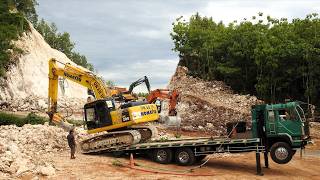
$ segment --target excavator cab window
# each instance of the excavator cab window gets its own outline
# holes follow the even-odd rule
[[[111,100],[98,100],[93,102],[92,102],[85,105],[84,110],[85,108],[85,118],[87,129],[93,129],[106,126],[112,125],[112,121],[110,111],[111,111],[115,110],[115,106],[113,101]]]

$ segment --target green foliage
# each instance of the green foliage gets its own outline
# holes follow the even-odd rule
[[[18,12],[14,13],[10,10],[13,5],[12,2],[14,1],[5,0],[1,0],[0,3],[0,77],[5,75],[6,70],[12,61],[10,59],[11,55],[16,54],[20,54],[22,51],[14,47],[11,42],[17,39],[21,33],[27,30],[29,30],[29,26],[28,23],[24,17],[23,14]]]
[[[42,18],[35,26],[35,27],[39,33],[43,36],[47,43],[53,48],[58,50],[62,52],[69,58],[74,62],[79,65],[89,69],[89,70],[93,71],[93,67],[92,64],[88,63],[86,57],[74,51],[75,43],[71,41],[69,33],[65,32],[62,33],[58,32],[57,26],[53,23],[50,24],[45,21]]]
[[[43,124],[48,121],[46,118],[39,116],[34,113],[31,112],[31,114],[30,112],[24,120],[25,124],[33,124],[31,125],[39,124]]]
[[[138,97],[142,97],[146,98],[149,94],[149,93],[140,92],[138,93],[137,94]]]
[[[11,63],[15,62],[11,59],[12,55],[20,55],[23,51],[13,46],[12,41],[17,40],[21,33],[26,31],[30,29],[29,25],[27,20],[29,20],[35,27],[44,37],[48,44],[54,48],[64,53],[73,61],[77,64],[87,68],[92,71],[93,69],[92,64],[88,63],[86,57],[74,51],[75,44],[70,40],[70,36],[67,32],[59,33],[55,24],[49,24],[42,20],[38,21],[38,16],[34,7],[39,4],[37,4],[36,0],[0,0],[0,77],[4,76],[6,71]]]
[[[0,125],[16,125],[20,127],[26,124],[33,124],[31,125],[39,124],[43,124],[48,121],[46,120],[48,119],[39,116],[34,113],[30,113],[25,117],[24,117],[17,115],[1,112],[0,113]]]
[[[114,81],[108,80],[104,80],[107,87],[115,87],[116,85]]]
[[[84,123],[84,121],[80,120],[78,120],[68,119],[67,122],[74,125],[75,126],[82,126]]]
[[[35,0],[7,0],[8,3],[9,1],[9,7],[11,11],[15,11],[16,10],[24,15],[31,23],[35,24],[38,20],[38,16],[36,12],[35,6],[38,5],[37,1]]]
[[[320,20],[317,14],[307,15],[305,19],[294,19],[290,23],[286,18],[276,19],[269,16],[265,17],[259,12],[257,16],[253,16],[251,20],[245,20],[239,23],[235,21],[227,25],[215,22],[211,18],[201,17],[197,14],[193,15],[188,22],[180,18],[173,24],[173,31],[171,34],[175,46],[174,50],[179,52],[180,60],[179,64],[188,67],[190,75],[209,80],[222,80],[238,92],[248,94],[253,94],[269,102],[281,102],[288,98],[296,100],[300,100],[315,104],[320,105]]]
[[[16,115],[4,113],[2,112],[0,112],[0,125],[10,125],[14,124],[18,126],[23,126],[24,124],[24,118]]]
[[[174,135],[176,139],[177,137],[177,139],[181,138],[182,134],[180,132],[176,132]]]

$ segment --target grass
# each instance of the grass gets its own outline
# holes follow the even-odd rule
[[[16,125],[20,127],[26,124],[33,124],[31,125],[39,124],[43,124],[46,122],[48,122],[48,119],[37,115],[34,113],[30,113],[25,117],[8,113],[0,112],[0,125]]]
[[[80,120],[69,119],[65,121],[67,121],[67,122],[76,126],[82,126],[84,123],[84,121]]]

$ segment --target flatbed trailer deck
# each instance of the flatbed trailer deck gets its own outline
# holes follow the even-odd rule
[[[109,149],[109,152],[118,153],[147,153],[151,156],[154,161],[164,164],[170,163],[174,159],[178,164],[183,165],[191,165],[198,161],[202,160],[206,156],[215,153],[231,153],[252,152],[256,152],[256,158],[257,174],[262,175],[262,172],[260,162],[260,153],[265,153],[265,147],[261,145],[261,141],[260,138],[237,139],[233,139],[225,137],[201,137],[197,138],[173,139],[159,141],[161,140],[149,142],[136,144],[130,146],[124,147],[118,147],[113,149]],[[268,160],[266,159],[265,165],[268,167]]]
[[[211,154],[217,152],[234,152],[253,151],[257,150],[263,151],[264,147],[260,145],[260,138],[244,139],[219,138],[202,137],[200,138],[177,139],[166,140],[162,141],[156,141],[144,143],[135,144],[127,147],[119,147],[110,151],[128,151],[143,150],[147,150],[159,148],[168,148],[191,147],[195,148],[206,147],[213,147],[211,148],[217,147],[216,150],[212,149],[211,151],[201,152],[197,152],[199,155],[207,153]]]

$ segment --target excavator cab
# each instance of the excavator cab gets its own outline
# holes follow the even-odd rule
[[[87,127],[88,130],[112,125],[112,118],[110,112],[115,110],[115,104],[113,100],[114,99],[100,99],[102,100],[98,100],[85,104],[84,108],[85,116],[85,123]]]

